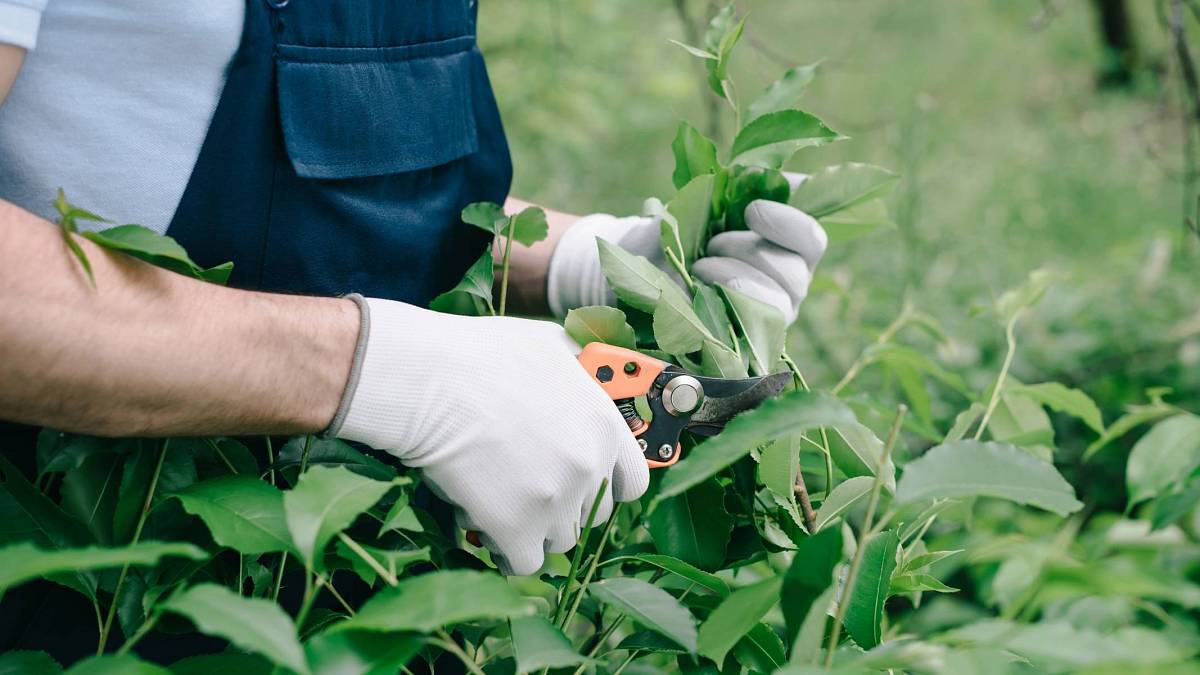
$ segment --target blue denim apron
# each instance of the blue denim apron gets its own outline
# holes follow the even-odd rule
[[[475,44],[475,0],[249,0],[243,38],[197,162],[168,232],[202,265],[235,262],[231,285],[248,288],[329,295],[352,291],[424,305],[437,294],[454,286],[487,245],[488,235],[460,221],[460,209],[473,201],[503,202],[511,181],[510,156],[481,54]]]
[[[460,221],[460,209],[474,201],[504,202],[511,180],[510,156],[484,64],[475,42],[475,0],[248,0],[243,35],[202,149],[168,232],[203,266],[235,262],[231,285],[262,290],[334,295],[352,291],[421,305],[455,284],[488,244],[489,235]],[[46,581],[11,589],[0,604],[0,649],[43,649],[67,664],[89,655],[95,649],[96,629],[91,605],[79,595]],[[153,634],[137,647],[142,656],[163,662],[220,648],[220,642],[198,635],[170,636]],[[0,422],[0,450],[32,475],[36,429]]]

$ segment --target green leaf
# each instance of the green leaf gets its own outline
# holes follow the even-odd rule
[[[425,644],[418,636],[346,631],[334,631],[326,630],[304,644],[307,661],[313,673],[344,675],[389,675],[399,672]]]
[[[122,460],[119,456],[111,454],[89,456],[78,466],[70,469],[64,474],[61,489],[61,501],[64,510],[85,525],[96,542],[105,545],[113,545],[113,520],[122,472]]]
[[[881,199],[873,199],[826,216],[820,219],[821,224],[827,233],[829,245],[838,246],[870,235],[881,230],[894,230],[898,228],[892,220],[885,202]]]
[[[130,654],[114,655],[93,656],[77,663],[67,671],[67,675],[171,675],[170,671],[157,665],[144,661]]]
[[[431,560],[429,547],[396,549],[386,549],[364,544],[358,545],[394,576],[400,576],[409,565]],[[349,561],[355,573],[369,585],[374,585],[377,578],[377,574],[374,568],[340,539],[335,546],[338,555]]]
[[[1179,414],[1181,410],[1169,404],[1159,401],[1155,401],[1147,405],[1129,406],[1128,412],[1113,422],[1098,439],[1089,445],[1085,451],[1082,458],[1085,462],[1114,440],[1123,436],[1136,427],[1168,417]]]
[[[995,304],[995,309],[1002,325],[1006,325],[1015,318],[1018,313],[1037,304],[1057,278],[1055,272],[1045,269],[1040,269],[1032,272],[1023,284],[1002,294]]]
[[[170,494],[194,484],[198,476],[194,455],[191,451],[188,439],[167,439],[159,441],[149,441],[139,444],[139,449],[125,459],[120,485],[120,492],[114,512],[114,537],[116,541],[123,542],[131,541],[146,502],[153,474],[158,469],[159,478],[155,491],[150,500],[153,506],[168,498]],[[157,468],[161,456],[162,462],[161,469]]]
[[[606,306],[589,306],[569,310],[564,323],[564,327],[569,336],[581,346],[596,342],[632,349],[636,348],[636,338],[633,328],[627,323],[625,314],[621,310]]]
[[[785,72],[779,79],[769,85],[765,91],[747,107],[745,121],[749,123],[766,114],[793,107],[798,101],[804,91],[814,78],[820,62],[793,67]]]
[[[1152,503],[1150,512],[1152,525],[1152,529],[1158,530],[1178,521],[1193,511],[1200,502],[1200,480],[1193,480],[1189,485],[1184,487],[1182,491],[1157,497]]]
[[[734,347],[732,325],[726,309],[726,304],[714,287],[698,281],[692,303],[693,309],[710,334],[714,337],[723,345],[730,348]]]
[[[845,138],[829,128],[817,117],[799,110],[783,110],[765,115],[749,123],[738,133],[733,142],[731,152],[732,160],[747,164],[753,164],[777,169],[797,151],[803,148],[822,145]]]
[[[694,617],[681,603],[665,591],[642,580],[631,578],[612,578],[594,582],[588,586],[588,593],[598,601],[606,604],[623,613],[646,628],[651,629],[673,640],[693,654],[697,649],[697,635]]]
[[[724,488],[714,479],[709,479],[678,495],[662,502],[648,517],[648,528],[658,551],[684,561],[699,568],[712,571],[720,568],[725,559],[725,554],[733,524],[732,518],[724,508]]]
[[[290,483],[295,484],[301,463],[304,459],[305,446],[308,446],[307,466],[341,466],[357,474],[380,481],[390,481],[395,479],[398,474],[396,469],[354,448],[347,443],[338,439],[301,436],[297,436],[286,442],[280,450],[273,468],[284,473]]]
[[[733,48],[743,32],[746,16],[737,21],[735,6],[731,3],[716,14],[709,24],[704,40],[706,51],[716,57],[712,60],[705,60],[710,88],[719,96],[729,98],[725,85],[730,56]]]
[[[671,146],[675,159],[675,167],[672,178],[676,189],[681,189],[695,177],[714,173],[719,167],[716,148],[712,141],[684,120],[679,126]]]
[[[124,565],[143,566],[154,565],[165,556],[175,556],[198,560],[206,559],[209,555],[194,545],[186,543],[140,542],[129,546],[114,548],[87,547],[46,550],[27,542],[19,542],[0,548],[0,593],[9,588],[39,577],[67,572],[120,567]]]
[[[277,664],[303,674],[309,672],[304,653],[296,635],[296,628],[292,620],[279,605],[264,599],[246,598],[223,586],[207,583],[193,586],[170,597],[161,607],[165,610],[185,616],[203,633],[220,637],[241,648],[264,656]]]
[[[1126,480],[1131,505],[1159,495],[1170,488],[1185,481],[1200,464],[1200,416],[1190,415],[1178,415],[1158,423],[1135,444],[1128,458],[1126,472]]]
[[[19,651],[15,650],[0,653],[0,675],[56,675],[62,672],[62,666],[44,651]]]
[[[354,617],[340,626],[346,630],[395,631],[413,631],[428,633],[440,627],[476,620],[499,620],[528,615],[533,612],[533,606],[496,574],[469,570],[449,570],[426,574],[402,580],[399,584],[377,593],[366,602]]]
[[[490,245],[465,274],[463,278],[454,288],[435,297],[428,306],[435,311],[450,312],[458,307],[456,303],[465,298],[469,300],[477,313],[482,309],[486,309],[490,315],[495,313],[492,303],[492,289],[494,281],[494,264]]]
[[[759,454],[758,471],[760,483],[776,497],[777,501],[793,506],[795,502],[794,488],[799,467],[799,445],[800,441],[798,437],[779,438],[764,446]]]
[[[773,577],[736,590],[719,605],[700,626],[698,634],[697,652],[720,664],[728,652],[766,613],[779,599],[783,577]]]
[[[257,655],[230,650],[224,652],[186,657],[170,664],[171,675],[211,675],[215,673],[237,673],[237,675],[272,675],[277,669],[271,662]]]
[[[623,639],[616,649],[625,650],[637,650],[655,653],[686,654],[686,650],[673,641],[653,631],[645,630],[632,633]]]
[[[849,477],[874,476],[883,452],[883,443],[870,428],[856,422],[836,426],[828,436],[831,455],[836,466]],[[889,458],[883,469],[885,487],[892,492],[895,488],[895,471],[894,462]]]
[[[940,636],[941,640],[959,644],[991,645],[1001,647],[1029,660],[1035,672],[1080,672],[1084,666],[1107,663],[1124,666],[1112,672],[1165,672],[1165,668],[1186,658],[1180,647],[1175,646],[1165,633],[1138,626],[1123,627],[1106,633],[1087,628],[1077,628],[1065,621],[1044,621],[1032,624],[1025,624],[999,619],[989,619],[955,629]],[[1140,671],[1131,668],[1131,664],[1162,664],[1162,668]]]
[[[546,238],[548,231],[548,226],[545,213],[541,208],[530,206],[509,218],[507,224],[501,232],[502,236],[509,237],[527,247]]]
[[[511,619],[510,630],[513,650],[516,660],[518,673],[527,673],[549,668],[560,668],[576,665],[585,661],[585,657],[577,653],[560,629],[541,616],[530,616]]]
[[[716,338],[708,332],[707,328],[692,308],[691,304],[671,293],[664,292],[653,311],[653,327],[654,335],[660,349],[672,355],[684,355],[699,351],[706,341],[717,342]]]
[[[742,379],[749,376],[740,356],[724,344],[706,340],[701,346],[701,375],[731,379]]]
[[[813,601],[804,617],[797,634],[791,646],[790,663],[795,664],[815,663],[821,652],[821,648],[825,637],[827,620],[830,613],[830,608],[833,603],[837,587],[831,585]]]
[[[603,239],[597,239],[602,269],[609,284],[614,290],[618,298],[631,306],[648,314],[653,314],[660,298],[674,296],[677,304],[691,305],[675,283],[660,269],[644,257],[635,255]]]
[[[699,257],[703,245],[707,238],[714,176],[708,173],[696,177],[682,187],[666,206],[666,212],[660,222],[660,242],[664,250],[671,250],[688,267]]]
[[[829,494],[818,509],[816,516],[816,526],[818,531],[824,531],[827,526],[838,518],[842,517],[856,504],[869,494],[873,486],[874,478],[870,476],[858,476],[839,483]]]
[[[414,509],[409,504],[410,498],[409,491],[404,491],[395,501],[384,518],[377,535],[381,537],[385,532],[396,530],[407,530],[415,532],[424,532],[424,527],[419,520]]]
[[[185,511],[202,519],[217,543],[245,554],[258,554],[283,551],[295,552],[287,523],[284,508],[284,493],[258,478],[237,475],[216,478],[198,483],[176,494]]]
[[[791,192],[791,188],[785,176],[778,170],[755,166],[733,165],[730,169],[724,187],[725,216],[728,230],[744,230],[748,228],[745,222],[745,209],[753,201],[763,199],[782,203],[786,203]]]
[[[919,573],[909,573],[898,575],[892,579],[889,594],[898,594],[920,592],[934,592],[951,593],[956,592],[960,589],[951,587],[929,574]]]
[[[673,39],[668,41],[684,49],[694,56],[707,60],[716,60],[717,56],[712,53],[694,46],[683,43]]]
[[[606,560],[601,564],[609,564],[631,560],[644,562],[671,573],[708,590],[719,596],[727,596],[730,591],[728,584],[720,577],[701,570],[681,560],[666,555],[643,553],[639,553],[628,556],[620,556]]]
[[[965,436],[967,432],[982,416],[987,407],[981,403],[975,402],[956,416],[954,424],[943,440],[943,442],[949,442],[961,440]]]
[[[683,459],[668,471],[652,504],[652,508],[702,482],[747,454],[754,448],[772,439],[803,432],[813,427],[846,425],[854,421],[854,415],[846,405],[828,394],[800,391],[793,391],[764,402],[755,409],[742,413],[729,422],[721,433],[700,443]]]
[[[1070,388],[1055,381],[1030,385],[1017,385],[1010,389],[1030,398],[1058,412],[1067,414],[1077,418],[1099,434],[1103,434],[1105,430],[1100,410],[1093,400],[1085,393],[1078,389]]]
[[[794,558],[783,578],[780,599],[789,641],[794,640],[801,630],[810,610],[822,595],[833,586],[835,569],[842,558],[843,538],[840,527],[819,532],[799,542]],[[821,611],[828,607],[827,602]]]
[[[137,448],[137,441],[133,439],[114,439],[66,433],[46,428],[39,431],[38,442],[38,478],[53,472],[62,472],[81,466],[85,460],[95,455],[116,454],[127,454]]]
[[[851,162],[844,164],[827,167],[809,177],[793,192],[790,203],[801,210],[818,219],[882,196],[886,195],[899,179],[898,175],[874,165]]]
[[[185,250],[171,237],[159,234],[143,226],[128,224],[97,231],[81,232],[82,236],[106,248],[117,250],[163,268],[191,277],[223,283],[232,269],[232,263],[227,263],[211,270],[206,270],[192,261]]]
[[[777,365],[783,352],[786,330],[786,320],[776,308],[724,286],[719,287],[727,302],[734,320],[749,344],[751,371],[758,375],[768,375],[777,372]]]
[[[320,555],[329,539],[348,526],[362,513],[375,504],[393,485],[373,480],[354,473],[342,467],[312,467],[301,475],[297,485],[283,496],[286,521],[294,543],[308,567],[316,567],[320,561]]]
[[[995,442],[983,442],[964,440],[936,446],[919,458],[908,463],[897,487],[896,496],[897,505],[951,497],[995,497],[1052,511],[1062,516],[1078,511],[1083,505],[1074,497],[1074,491],[1053,466],[1014,446]]]
[[[506,224],[508,219],[505,215],[501,206],[491,202],[476,202],[468,205],[462,210],[461,215],[463,222],[480,228],[494,237],[499,235],[501,228]]]
[[[849,597],[849,603],[845,618],[845,625],[847,632],[861,648],[869,649],[878,645],[881,639],[881,625],[885,601],[888,596],[892,574],[896,565],[896,555],[899,542],[896,532],[889,530],[876,535],[867,542],[859,570]]]
[[[786,664],[786,648],[773,628],[766,623],[761,622],[754,625],[734,646],[732,652],[739,663],[754,672],[766,673],[775,671]]]

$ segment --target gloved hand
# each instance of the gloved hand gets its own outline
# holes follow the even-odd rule
[[[579,349],[555,323],[500,317],[466,317],[443,314],[392,301],[369,299],[363,302],[369,325],[361,360],[330,433],[391,452],[407,466],[419,467],[435,493],[455,506],[459,526],[476,531],[504,574],[531,575],[541,567],[545,552],[564,552],[573,547],[603,479],[611,478],[595,522],[607,521],[614,502],[635,500],[648,488],[648,468],[639,447],[613,403],[574,358]]]
[[[816,219],[790,205],[764,200],[755,200],[746,207],[745,218],[749,231],[731,231],[716,235],[709,241],[706,254],[694,263],[692,270],[696,277],[707,283],[723,285],[778,308],[789,324],[794,320],[811,283],[812,273],[827,247],[827,235]],[[548,272],[547,295],[550,308],[556,316],[563,317],[569,309],[582,306],[615,303],[615,294],[608,286],[601,270],[595,238],[601,238],[648,259],[675,277],[661,250],[659,218],[636,216],[620,218],[607,214],[598,213],[583,217],[564,233],[553,253]],[[785,174],[793,190],[808,177],[802,174]]]

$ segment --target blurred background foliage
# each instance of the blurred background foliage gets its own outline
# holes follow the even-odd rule
[[[788,168],[802,172],[845,161],[868,161],[902,173],[902,182],[889,198],[896,229],[831,247],[791,337],[790,349],[815,386],[829,388],[909,301],[941,328],[905,330],[899,341],[930,355],[980,392],[992,382],[1004,353],[1004,332],[977,311],[1037,268],[1050,267],[1060,278],[1031,317],[1018,327],[1014,376],[1028,382],[1058,380],[1094,395],[1109,422],[1129,404],[1145,402],[1147,387],[1171,387],[1167,400],[1191,410],[1200,409],[1200,298],[1196,276],[1200,246],[1184,220],[1195,215],[1195,195],[1186,196],[1183,123],[1189,112],[1167,25],[1167,2],[1124,2],[1133,54],[1106,47],[1099,10],[1106,0],[852,0],[752,0],[738,6],[754,15],[732,69],[747,101],[786,67],[822,60],[821,70],[800,104],[853,140],[801,153]],[[479,32],[515,155],[515,194],[565,211],[637,213],[644,197],[672,195],[670,141],[681,118],[727,142],[732,118],[703,84],[702,65],[669,40],[693,43],[716,6],[705,0],[583,0],[579,2],[483,0]],[[1136,433],[1077,470],[1121,506],[1125,451]],[[933,379],[927,381],[937,430],[944,434],[965,399]],[[1093,436],[1069,427],[1058,429],[1059,461],[1077,459]],[[856,387],[901,393],[887,369],[868,369]]]

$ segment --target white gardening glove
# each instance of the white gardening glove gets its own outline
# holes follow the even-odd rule
[[[595,522],[607,521],[614,502],[635,500],[648,488],[648,469],[641,450],[616,407],[576,360],[577,347],[555,323],[502,317],[466,317],[443,314],[392,301],[356,298],[364,310],[364,329],[347,393],[328,433],[393,453],[405,465],[419,468],[435,493],[455,506],[459,526],[478,532],[503,574],[531,575],[541,567],[545,552],[564,552],[572,548],[604,478],[611,479]]]
[[[705,255],[694,263],[691,271],[703,282],[723,285],[778,308],[790,324],[797,316],[799,305],[806,296],[813,272],[827,246],[827,235],[816,219],[789,205],[766,200],[755,200],[746,207],[745,218],[749,230],[724,232],[715,236],[709,241]],[[556,316],[563,317],[569,309],[589,305],[615,303],[615,294],[608,286],[601,270],[595,238],[600,238],[649,259],[662,269],[674,275],[661,250],[659,218],[638,216],[618,218],[608,214],[594,214],[581,218],[563,234],[552,256],[548,272],[547,295],[550,308]],[[793,190],[808,176],[785,173]]]

